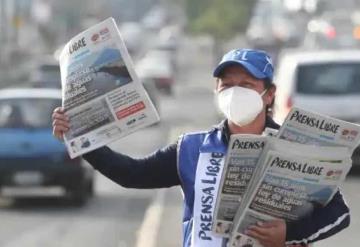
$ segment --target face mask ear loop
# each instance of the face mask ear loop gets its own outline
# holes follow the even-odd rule
[[[265,95],[267,93],[268,89],[265,89],[260,95],[261,97]]]

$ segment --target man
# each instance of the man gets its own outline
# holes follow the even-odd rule
[[[227,118],[211,130],[197,133],[185,134],[176,142],[142,159],[135,159],[113,151],[107,147],[100,148],[83,156],[93,167],[112,180],[125,187],[138,188],[160,188],[181,185],[184,195],[184,208],[183,225],[184,233],[183,246],[209,247],[226,246],[226,241],[213,235],[210,229],[213,211],[217,193],[217,186],[220,179],[220,168],[223,164],[230,135],[239,133],[248,134],[262,134],[265,127],[280,128],[267,114],[269,109],[273,102],[276,89],[272,83],[273,75],[273,66],[270,58],[264,51],[245,49],[237,49],[226,53],[213,74],[216,79],[216,94],[219,108]],[[316,209],[312,215],[297,222],[287,223],[281,220],[262,222],[248,228],[246,233],[255,238],[265,247],[282,247],[286,245],[304,245],[331,236],[349,225],[349,211],[340,193],[339,191],[325,208]],[[64,132],[69,130],[68,120],[62,108],[56,108],[53,114],[54,135],[61,139]],[[206,203],[206,211],[202,207]]]

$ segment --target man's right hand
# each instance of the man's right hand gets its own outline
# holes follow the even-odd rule
[[[65,114],[64,109],[61,107],[56,107],[53,112],[52,117],[53,123],[52,121],[53,129],[53,135],[60,140],[63,140],[63,137],[64,133],[68,131],[70,127],[68,118]]]

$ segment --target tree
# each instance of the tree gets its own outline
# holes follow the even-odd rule
[[[253,0],[195,0],[186,0],[186,11],[188,19],[188,30],[195,34],[207,34],[214,38],[214,45],[215,59],[218,59],[218,54],[222,54],[221,45],[222,47],[223,42],[232,38],[245,30],[246,26],[251,15],[252,7],[255,1]]]

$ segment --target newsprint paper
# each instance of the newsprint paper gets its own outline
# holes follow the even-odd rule
[[[64,138],[70,157],[73,158],[107,144],[139,129],[159,121],[158,114],[136,74],[132,62],[113,18],[109,18],[77,35],[66,44],[60,56],[60,61],[63,104],[70,123],[70,129],[66,134]]]
[[[360,142],[360,127],[359,125],[343,121],[309,111],[294,107],[290,112],[284,122],[277,134],[278,138],[304,144],[320,146],[343,146],[348,147],[351,153],[353,152]]]
[[[324,207],[338,190],[338,186],[343,182],[352,165],[351,154],[360,143],[360,126],[355,124],[332,118],[298,108],[293,108],[281,128],[277,130],[266,128],[262,136],[237,134],[231,135],[225,162],[217,195],[212,226],[212,232],[217,235],[229,239],[228,246],[235,247],[262,247],[258,241],[246,235],[245,231],[248,227],[257,223],[277,219],[282,219],[286,221],[296,221],[312,213],[315,208]]]
[[[344,180],[351,167],[351,161],[348,148],[342,147],[318,147],[315,151],[313,147],[272,138],[268,138],[268,144],[259,160],[263,165],[263,171],[257,174],[258,178],[253,184],[249,185],[248,193],[245,197],[245,204],[241,205],[237,215],[235,215],[233,232],[231,236],[230,246],[261,246],[258,242],[245,234],[245,231],[249,226],[257,223],[275,219],[283,219],[287,221],[295,221],[311,213],[315,207],[323,207],[328,203],[336,192],[340,183]],[[311,155],[307,156],[299,155],[301,153],[307,154],[309,151]],[[290,150],[296,150],[294,153]]]
[[[217,235],[225,237],[229,237],[235,215],[240,205],[240,203],[251,179],[258,160],[265,145],[267,138],[263,136],[238,134],[239,135],[231,135],[228,147],[227,155],[220,183],[220,189],[218,192],[214,214],[214,221],[212,225],[212,231]]]

